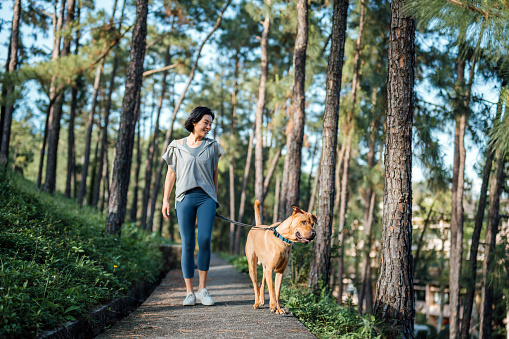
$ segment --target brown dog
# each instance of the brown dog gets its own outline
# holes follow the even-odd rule
[[[256,200],[254,205],[255,211],[256,224],[257,228],[251,229],[248,235],[245,250],[248,263],[250,277],[253,283],[255,295],[255,302],[253,307],[257,309],[264,305],[264,286],[266,281],[269,291],[271,312],[279,314],[285,314],[284,310],[280,308],[279,301],[280,292],[283,275],[289,261],[291,249],[291,242],[299,241],[306,244],[313,240],[316,234],[312,224],[316,223],[317,217],[294,206],[292,215],[287,219],[281,223],[277,223],[270,226],[261,225],[259,209],[260,202]],[[256,268],[258,261],[263,265],[263,278],[261,283],[261,287],[258,286]],[[276,232],[288,241],[279,238],[270,228],[275,228]],[[274,286],[272,278],[273,271],[277,272],[276,273]]]

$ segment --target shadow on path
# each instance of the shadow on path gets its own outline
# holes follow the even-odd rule
[[[257,310],[253,309],[254,295],[251,281],[247,275],[238,272],[224,260],[213,253],[207,283],[207,288],[216,302],[216,306],[204,306],[199,303],[194,306],[182,307],[182,302],[185,296],[185,288],[181,270],[177,269],[170,271],[162,282],[145,302],[134,312],[97,337],[98,338],[290,338],[316,338],[292,315],[278,315],[271,313],[268,307],[268,294],[266,290],[266,304],[264,308]],[[196,270],[195,275],[195,292],[198,284],[198,274]]]

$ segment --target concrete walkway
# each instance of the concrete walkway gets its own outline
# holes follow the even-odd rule
[[[134,312],[97,337],[98,338],[290,338],[316,338],[292,315],[278,315],[271,313],[268,304],[268,290],[265,294],[267,304],[261,309],[255,310],[252,306],[254,302],[254,293],[250,278],[245,274],[236,272],[232,265],[213,254],[207,283],[207,287],[216,302],[216,306],[204,306],[198,303],[194,306],[182,307],[182,301],[185,296],[185,287],[180,269],[171,270],[166,277],[147,300]],[[198,284],[198,272],[195,271],[195,291]]]

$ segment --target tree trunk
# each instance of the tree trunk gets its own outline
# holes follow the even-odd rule
[[[255,158],[255,198],[260,201],[260,217],[263,224],[263,173],[264,169],[263,152],[263,116],[265,104],[266,89],[265,85],[268,71],[268,53],[267,48],[270,29],[271,0],[265,0],[266,8],[265,18],[263,22],[263,32],[260,40],[261,48],[261,72],[258,90],[258,97],[255,116],[256,124],[256,135]]]
[[[138,131],[137,135],[136,148],[136,159],[134,173],[134,182],[132,202],[130,212],[130,222],[136,222],[138,209],[138,203],[139,177],[141,165],[141,149],[140,145],[141,133],[141,122],[139,119],[137,126]],[[152,232],[152,229],[148,230]]]
[[[274,201],[275,201],[273,209],[273,220],[272,222],[273,224],[277,222],[278,218],[278,214],[279,208],[278,203],[279,205],[279,198],[281,182],[280,176],[279,174],[276,178],[276,182],[275,195]]]
[[[109,195],[107,199],[105,195],[109,194],[109,180],[110,182],[109,173],[109,168],[108,153],[106,152],[104,153],[103,172],[103,179],[104,177],[103,184],[103,190],[101,200],[100,210],[101,214],[103,214],[105,202],[105,200],[109,200]]]
[[[235,133],[237,114],[237,98],[238,84],[239,62],[239,50],[237,50],[235,56],[234,79],[232,95],[232,115],[230,127],[230,146],[229,181],[230,215],[230,219],[235,220],[235,182],[234,177],[235,173],[235,154],[234,150],[236,144],[235,141]],[[234,254],[235,250],[235,234],[241,230],[236,230],[235,224],[230,223],[230,243],[229,241],[230,249],[229,247],[230,254]]]
[[[147,224],[148,208],[151,186],[153,164],[156,150],[156,145],[159,132],[159,127],[160,117],[167,89],[167,77],[168,71],[163,71],[161,94],[158,101],[156,119],[152,137],[149,143],[147,154],[147,158],[145,162],[145,181],[143,193],[141,220],[140,224],[143,229],[148,229],[150,230]],[[170,47],[168,46],[166,51],[165,62],[168,65],[171,61]]]
[[[343,287],[344,261],[343,257],[344,255],[344,230],[346,218],[346,214],[348,194],[348,178],[349,164],[351,152],[351,145],[352,131],[348,132],[347,130],[346,142],[345,140],[346,145],[344,159],[341,183],[341,196],[339,214],[338,244],[339,245],[338,256],[338,270],[337,274],[338,278],[338,296],[337,300],[340,305],[342,303]]]
[[[335,191],[338,193],[335,195],[334,204],[334,211],[339,211],[340,202],[341,194],[341,182],[343,165],[343,161],[346,145],[346,143],[344,139],[339,150],[339,152],[335,166]]]
[[[477,271],[477,254],[484,216],[487,199],[487,193],[489,181],[494,155],[494,151],[492,147],[488,145],[482,183],[476,216],[474,230],[472,236],[469,260],[469,268],[467,272],[469,276],[466,280],[467,284],[467,289],[465,297],[463,316],[461,326],[461,339],[468,339],[474,300]],[[500,120],[503,104],[503,97],[501,94],[497,107],[497,112],[493,124],[495,124]],[[501,87],[504,88],[504,82]]]
[[[376,291],[375,313],[382,322],[397,325],[399,333],[395,333],[389,337],[413,338],[413,328],[415,312],[411,245],[412,247],[412,189],[411,185],[412,157],[412,133],[414,101],[415,21],[404,14],[404,0],[392,0],[391,5],[391,24],[388,61],[386,126],[384,163],[385,173],[383,224],[381,243],[381,261]]]
[[[50,108],[48,120],[47,147],[47,161],[45,182],[43,188],[46,192],[53,193],[56,185],[57,157],[58,144],[60,129],[60,123],[62,108],[60,101],[62,98],[59,89],[56,85],[56,76],[53,76],[51,81],[50,90]],[[53,20],[53,27],[54,35],[52,55],[51,60],[56,61],[60,54],[61,33],[63,22],[63,15],[65,7],[65,0],[62,0],[61,9],[61,14],[57,17],[57,1],[55,1]]]
[[[454,157],[452,187],[451,238],[449,286],[450,326],[450,338],[457,338],[460,333],[459,328],[460,306],[460,286],[461,268],[463,249],[463,196],[464,184],[465,152],[464,140],[466,125],[466,108],[463,104],[464,82],[465,60],[462,54],[462,49],[460,45],[459,58],[457,64],[457,72],[456,87],[458,98],[456,103],[457,108],[454,149]]]
[[[317,211],[316,236],[314,243],[308,283],[313,290],[318,291],[321,282],[328,289],[331,273],[331,242],[335,187],[335,172],[334,167],[336,163],[339,105],[345,40],[346,36],[348,0],[334,0],[333,5],[331,48],[328,60],[326,79],[326,93],[322,142],[322,147],[320,169],[319,192]]]
[[[176,116],[183,101],[186,93],[194,77],[202,50],[205,44],[211,36],[217,29],[221,23],[223,14],[231,2],[231,0],[228,0],[219,15],[213,28],[201,44],[198,50],[197,55],[191,70],[188,81],[185,87],[174,108],[171,123],[165,137],[163,152],[165,151],[169,144],[172,137],[174,122],[176,120]],[[147,213],[148,217],[147,228],[152,229],[155,206],[160,187],[162,175],[162,170],[163,172],[165,161],[160,159],[154,182],[154,189],[153,189],[148,211]]]
[[[253,123],[252,130],[249,141],[248,145],[246,163],[244,170],[243,183],[240,202],[239,207],[239,217],[238,221],[243,222],[245,206],[246,199],[246,195],[247,183],[248,182],[251,165],[253,151],[254,137],[256,129],[256,119]],[[240,236],[243,229],[239,228],[236,233],[235,244],[235,253],[240,254]]]
[[[51,106],[54,103],[50,101],[50,103],[47,109],[46,116],[45,128],[44,131],[42,149],[41,147],[39,166],[37,180],[37,186],[40,190],[41,186],[43,169],[44,162],[44,159],[46,151],[47,140],[49,125],[49,121]]]
[[[485,241],[485,258],[483,262],[483,269],[484,283],[481,294],[481,311],[479,339],[490,339],[492,336],[493,290],[493,283],[490,278],[493,274],[495,261],[495,253],[496,239],[498,231],[500,218],[500,196],[504,182],[504,176],[505,156],[506,150],[498,149],[496,153],[495,171],[491,181],[488,220]],[[504,115],[504,120],[509,121],[507,111]]]
[[[274,155],[272,159],[271,164],[267,172],[267,176],[265,178],[263,188],[263,198],[265,199],[266,194],[267,196],[269,186],[278,162],[281,155],[281,149],[278,149]]]
[[[117,54],[114,56],[110,80],[108,95],[106,99],[106,103],[104,113],[104,124],[102,130],[101,148],[100,152],[98,169],[102,169],[97,172],[97,176],[95,180],[93,199],[91,205],[96,208],[99,200],[100,186],[101,182],[104,177],[103,165],[104,159],[108,149],[108,138],[109,118],[111,109],[112,101],[112,95],[115,87],[115,83],[116,73],[118,66],[118,58]]]
[[[111,186],[110,191],[108,214],[106,218],[106,232],[113,234],[119,234],[125,217],[127,198],[127,192],[129,184],[135,127],[137,119],[142,82],[143,64],[145,52],[147,25],[148,0],[137,0],[135,25],[133,30],[130,51],[130,61],[128,73],[126,80],[125,92],[122,105],[119,133],[116,146],[116,152]]]
[[[417,267],[418,261],[420,257],[420,253],[423,245],[424,243],[424,236],[431,220],[431,219],[433,212],[433,208],[436,202],[436,198],[435,198],[432,203],[429,210],[426,218],[424,222],[423,229],[421,233],[417,242],[417,247],[415,256],[413,264],[413,270],[414,274]]]
[[[0,148],[0,165],[7,166],[9,158],[9,148],[12,119],[14,108],[14,83],[12,83],[7,86],[7,93],[6,97],[8,100],[5,107],[5,111],[3,123],[0,127],[2,130]],[[19,36],[19,25],[21,14],[21,0],[15,0],[14,5],[10,44],[10,57],[8,69],[9,75],[12,75],[16,70],[18,62]],[[7,82],[13,82],[15,79],[8,79]]]
[[[364,261],[361,276],[362,285],[359,294],[359,300],[358,304],[359,310],[361,313],[363,310],[364,297],[368,293],[367,289],[371,284],[371,268],[370,259],[372,231],[372,226],[374,211],[374,205],[376,197],[376,193],[372,182],[369,182],[369,187],[366,191],[364,198],[363,227],[364,225],[365,242]],[[375,109],[377,98],[377,89],[374,87],[372,94],[372,120],[370,124],[369,147],[367,158],[367,165],[368,171],[372,170],[375,164],[375,154],[376,142],[378,131],[378,122],[375,117]],[[366,303],[372,305],[372,299]]]
[[[100,82],[103,69],[102,62],[97,66],[94,84],[94,90],[92,100],[92,104],[91,109],[89,113],[87,126],[87,130],[85,144],[85,152],[84,150],[82,169],[80,186],[77,203],[81,206],[83,205],[86,194],[87,188],[87,183],[88,169],[90,161],[91,141],[92,132],[93,128],[95,111],[97,104],[98,99]]]
[[[315,175],[313,182],[312,194],[309,200],[309,203],[307,211],[312,214],[315,207],[315,203],[316,197],[318,191],[319,185],[320,171],[320,167],[322,163],[322,158],[320,157],[318,164],[318,168]]]
[[[75,84],[72,85],[71,96],[70,115],[68,129],[67,170],[65,194],[66,198],[71,198],[72,181],[75,171],[75,136],[74,134],[76,113],[78,97],[78,93],[81,88],[82,77],[78,76]],[[70,0],[68,4],[68,11],[66,21],[72,16],[74,21],[74,15],[75,9],[70,8],[71,3],[75,7],[75,0]],[[76,31],[75,50],[74,54],[78,55],[80,45],[79,41],[80,37],[80,30]],[[77,23],[79,24],[80,21],[81,7],[78,7],[77,14]],[[69,48],[68,54],[70,51],[70,44],[68,48],[64,42],[64,49]],[[76,192],[73,193],[76,197]]]
[[[289,142],[287,142],[287,153],[284,161],[289,163],[288,170],[285,174],[288,178],[287,187],[285,196],[286,200],[283,207],[286,210],[284,215],[288,215],[291,211],[293,206],[299,206],[302,149],[306,116],[305,118],[305,77],[306,55],[308,36],[308,0],[298,0],[297,5],[297,17],[298,21],[297,34],[295,42],[293,61],[294,71],[294,77],[292,103],[292,134]]]

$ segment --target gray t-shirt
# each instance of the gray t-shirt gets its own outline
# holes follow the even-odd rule
[[[175,189],[176,201],[182,201],[187,191],[194,188],[199,187],[203,189],[216,203],[219,208],[219,204],[213,179],[213,172],[220,158],[225,152],[221,146],[214,139],[204,138],[201,145],[201,150],[194,156],[186,146],[174,140],[170,143],[162,157],[168,165],[176,174],[176,182]]]
[[[199,153],[200,153],[203,148],[205,144],[202,140],[202,142],[198,147],[194,147],[194,148],[188,146],[187,143],[187,137],[183,139],[183,144],[188,151],[195,157],[197,157]]]

